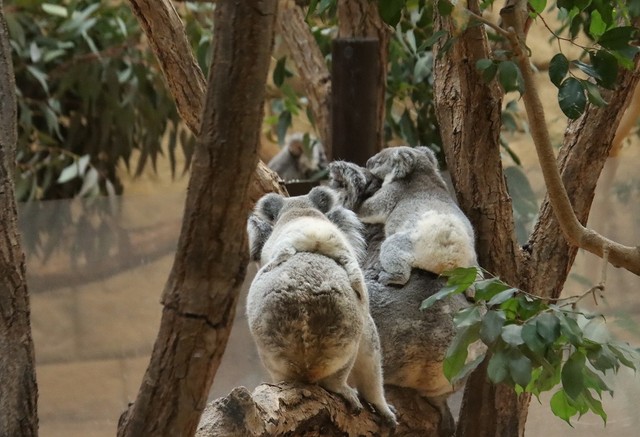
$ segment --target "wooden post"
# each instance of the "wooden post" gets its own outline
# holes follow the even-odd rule
[[[377,76],[379,59],[379,40],[372,38],[339,38],[333,41],[332,52],[332,151],[331,155],[333,160],[345,160],[364,166],[368,158],[378,152],[377,137],[377,107],[378,85]]]

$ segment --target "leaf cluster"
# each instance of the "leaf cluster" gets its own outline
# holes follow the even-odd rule
[[[18,97],[18,132],[16,188],[18,200],[46,199],[119,193],[122,189],[116,173],[118,162],[122,161],[129,167],[133,149],[141,151],[136,171],[138,175],[149,161],[155,166],[158,156],[162,154],[161,144],[165,134],[169,135],[169,156],[174,172],[176,165],[176,149],[180,144],[188,162],[194,141],[189,133],[179,128],[179,117],[149,50],[143,44],[140,30],[127,4],[86,0],[70,0],[54,3],[38,0],[17,0],[7,12]]]
[[[424,301],[421,308],[427,308],[440,299],[473,288],[475,303],[454,316],[458,332],[447,352],[444,367],[445,376],[453,383],[464,378],[483,361],[487,359],[487,375],[494,384],[502,383],[513,387],[517,393],[529,392],[535,395],[558,388],[551,399],[552,412],[570,424],[570,419],[590,411],[599,415],[606,422],[607,417],[601,402],[603,392],[614,393],[603,378],[608,371],[617,372],[621,365],[636,370],[640,362],[640,352],[625,343],[613,340],[608,334],[603,317],[585,314],[575,309],[579,296],[553,302],[510,286],[495,277],[477,280],[480,273],[476,268],[459,268],[444,274],[448,277],[447,286]],[[468,347],[478,340],[488,347],[486,354],[468,363]]]

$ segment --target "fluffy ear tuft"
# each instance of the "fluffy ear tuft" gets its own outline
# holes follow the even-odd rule
[[[247,224],[247,229],[249,240],[250,257],[252,261],[260,262],[263,247],[270,236],[272,232],[273,228],[272,224],[255,214],[252,214],[249,218]]]
[[[415,158],[416,160],[415,152],[410,148],[404,148],[395,151],[392,155],[391,162],[390,164],[393,169],[394,176],[393,178],[394,180],[406,178],[414,169],[415,167]]]
[[[337,194],[329,188],[320,186],[319,187],[315,187],[309,192],[308,197],[311,202],[323,213],[325,214],[329,211],[338,203]]]
[[[439,166],[437,158],[435,154],[432,150],[427,147],[423,146],[418,146],[413,149],[421,153],[425,156],[435,169],[439,169]]]
[[[281,210],[284,204],[284,197],[278,194],[274,193],[269,193],[264,196],[259,200],[254,209],[256,213],[261,216],[265,219],[271,222],[274,222]]]

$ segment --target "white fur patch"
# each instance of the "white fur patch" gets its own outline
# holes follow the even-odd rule
[[[426,211],[416,223],[406,223],[403,232],[410,232],[410,237],[413,243],[415,258],[415,266],[438,274],[459,267],[469,267],[476,264],[476,258],[473,235],[469,235],[467,227],[463,221],[455,215],[432,211]]]

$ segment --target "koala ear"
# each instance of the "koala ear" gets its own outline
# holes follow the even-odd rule
[[[402,148],[402,150],[398,150],[395,157],[395,161],[393,165],[395,175],[394,179],[400,179],[404,178],[410,174],[413,170],[415,166],[415,152],[410,148]]]
[[[260,215],[270,222],[274,222],[281,210],[284,204],[284,197],[280,195],[273,193],[269,193],[261,198],[255,206],[255,210],[256,214]]]
[[[334,191],[329,188],[319,186],[321,187],[315,187],[309,192],[308,197],[309,199],[321,212],[326,214],[330,210],[338,203],[337,195]]]
[[[420,147],[415,147],[414,150],[421,152],[429,161],[432,165],[433,167],[437,169],[439,168],[439,164],[437,158],[435,154],[432,150],[427,147],[423,146],[418,146]]]
[[[262,218],[255,214],[252,214],[249,218],[247,224],[247,229],[249,240],[250,257],[252,261],[260,261],[262,250],[265,244],[272,232],[273,228],[271,224]]]

